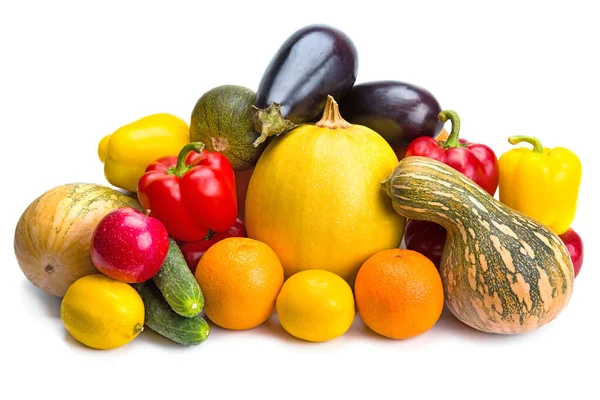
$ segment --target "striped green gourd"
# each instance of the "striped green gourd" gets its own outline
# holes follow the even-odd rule
[[[543,225],[529,217],[506,206],[488,194],[471,180],[452,168],[436,160],[415,156],[402,159],[388,179],[382,183],[382,188],[392,199],[394,210],[407,218],[431,221],[442,225],[448,232],[440,267],[440,272],[444,286],[446,306],[462,322],[476,329],[489,333],[510,334],[532,331],[553,320],[567,305],[572,293],[574,276],[572,263],[568,251],[559,237]]]

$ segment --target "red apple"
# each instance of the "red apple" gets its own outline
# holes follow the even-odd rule
[[[575,278],[579,274],[583,261],[583,257],[584,249],[583,242],[580,236],[570,227],[566,232],[559,236],[567,248],[571,258],[573,265]]]
[[[165,226],[157,219],[146,215],[132,208],[124,207],[115,210],[106,215],[98,224],[92,236],[91,255],[93,263],[99,271],[112,278],[127,283],[137,283],[145,281],[153,277],[161,267],[166,258],[169,246],[169,237]]]

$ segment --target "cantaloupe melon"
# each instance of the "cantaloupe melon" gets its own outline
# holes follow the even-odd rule
[[[47,293],[62,297],[68,288],[75,280],[90,274],[98,273],[92,262],[90,255],[90,245],[92,233],[100,220],[112,210],[122,207],[130,207],[141,209],[137,199],[103,185],[80,183],[72,183],[50,189],[32,202],[21,216],[15,229],[14,249],[17,260],[22,271],[30,282]]]

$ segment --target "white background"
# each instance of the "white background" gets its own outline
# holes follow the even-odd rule
[[[133,399],[145,397],[177,399],[264,398],[405,398],[549,398],[598,399],[598,306],[597,199],[600,102],[598,47],[600,32],[594,2],[500,2],[460,3],[415,1],[367,2],[302,1],[290,2],[247,2],[242,5],[224,1],[151,3],[99,2],[95,6],[57,1],[2,2],[0,9],[0,126],[2,138],[1,231],[2,273],[0,340],[2,346],[0,398]],[[411,340],[393,341],[371,334],[358,319],[346,336],[324,344],[307,344],[285,335],[275,318],[254,331],[229,332],[214,327],[207,342],[194,348],[178,347],[148,330],[125,347],[104,352],[87,349],[68,336],[59,319],[59,299],[45,294],[27,282],[15,259],[12,246],[14,228],[21,213],[33,199],[54,186],[78,181],[106,183],[96,152],[99,139],[124,124],[154,112],[171,112],[188,120],[195,101],[207,90],[221,84],[239,84],[256,90],[263,71],[280,44],[299,27],[316,22],[338,26],[352,38],[359,51],[359,82],[384,79],[400,80],[420,85],[433,92],[443,107],[457,110],[462,118],[462,137],[492,145],[498,156],[510,148],[506,138],[515,134],[536,135],[549,147],[568,146],[581,157],[584,172],[575,227],[586,243],[585,261],[569,305],[555,321],[532,333],[516,336],[487,335],[470,329],[446,313],[432,330]]]

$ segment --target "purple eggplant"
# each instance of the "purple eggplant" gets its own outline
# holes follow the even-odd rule
[[[438,120],[438,115],[441,110],[439,103],[431,93],[423,88],[403,82],[393,81],[377,81],[355,85],[352,89],[340,102],[340,112],[348,122],[366,126],[379,133],[394,148],[405,147],[414,139],[421,136],[437,137],[443,128],[443,123]]]
[[[338,100],[349,92],[355,82],[358,71],[358,57],[356,48],[350,38],[342,31],[326,25],[310,25],[295,32],[284,42],[270,62],[263,75],[257,91],[257,98],[253,115],[254,126],[261,135],[255,142],[256,147],[269,136],[277,135],[290,129],[298,124],[317,119],[323,111],[328,94]]]

